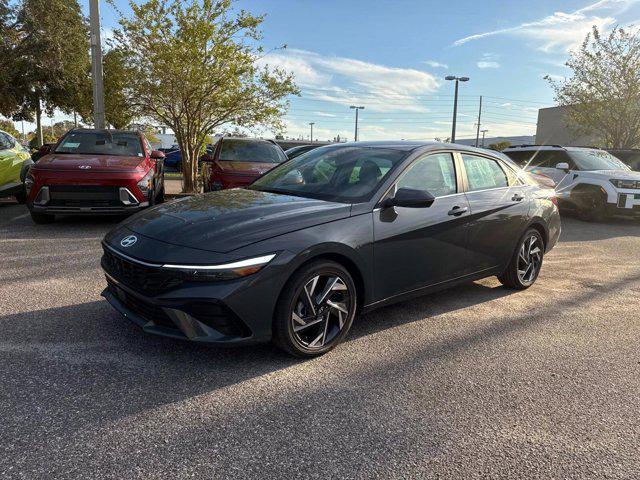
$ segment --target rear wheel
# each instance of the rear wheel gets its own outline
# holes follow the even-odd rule
[[[18,203],[22,204],[26,203],[27,197],[26,192],[22,191],[14,195],[15,198]]]
[[[355,316],[357,303],[356,289],[350,273],[339,264],[331,261],[317,261],[309,264],[294,274],[285,286],[277,305],[273,326],[273,340],[276,345],[291,354],[300,357],[312,357],[321,355],[332,349],[342,341],[349,331]]]
[[[55,215],[34,212],[30,212],[31,217],[35,224],[46,224],[51,223],[55,221]]]
[[[542,265],[545,247],[543,239],[539,231],[535,229],[529,229],[520,240],[511,260],[504,273],[498,276],[499,281],[504,285],[510,288],[522,290],[528,288],[535,283],[540,271]]]

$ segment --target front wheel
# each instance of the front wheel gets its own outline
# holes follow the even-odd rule
[[[543,239],[539,231],[535,229],[529,229],[520,240],[511,260],[504,273],[498,276],[499,281],[504,285],[510,288],[521,290],[526,289],[535,283],[541,269],[543,260],[545,246]]]
[[[15,198],[18,203],[21,204],[25,204],[27,200],[27,195],[25,191],[22,191],[16,194],[15,193]]]
[[[31,217],[35,224],[46,224],[51,223],[55,221],[55,215],[34,212],[30,212]]]
[[[357,309],[357,295],[355,285],[349,272],[340,264],[329,261],[318,261],[307,265],[294,274],[285,286],[277,305],[273,325],[273,340],[276,345],[294,356],[310,358],[321,355],[332,349],[342,341],[351,327]]]

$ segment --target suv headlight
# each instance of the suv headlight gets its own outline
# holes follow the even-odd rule
[[[617,188],[624,189],[640,189],[640,181],[633,180],[613,179],[609,181]]]
[[[247,276],[256,273],[269,263],[276,255],[275,253],[224,264],[212,265],[194,265],[166,264],[162,265],[162,268],[180,271],[184,275],[186,279],[194,281],[212,281],[231,280]]]
[[[138,187],[144,195],[147,195],[149,191],[150,191],[152,187],[152,183],[154,174],[154,170],[150,169],[149,171],[137,184]]]

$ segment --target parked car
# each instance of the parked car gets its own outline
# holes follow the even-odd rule
[[[502,152],[530,172],[546,175],[554,180],[560,208],[574,211],[584,220],[599,221],[609,216],[618,215],[636,216],[640,214],[640,172],[634,172],[620,160],[607,152],[596,148],[526,145],[507,148]]]
[[[181,150],[176,146],[168,148],[162,148],[158,150],[161,151],[165,154],[164,165],[166,169],[172,169],[181,172],[182,170],[182,161]]]
[[[622,161],[627,165],[634,171],[640,171],[640,149],[607,149],[607,151]]]
[[[300,145],[302,146],[297,146],[287,149],[285,153],[288,159],[294,158],[307,152],[319,147],[321,145]]]
[[[245,186],[250,184],[257,178],[280,163],[287,160],[285,153],[275,142],[259,139],[223,137],[216,143],[213,153],[207,153],[201,157],[202,165],[203,184],[205,192]]]
[[[7,197],[14,196],[18,202],[23,203],[26,201],[26,193],[24,183],[28,170],[33,164],[29,152],[13,137],[4,131],[0,131],[0,197]]]
[[[164,153],[152,150],[145,136],[138,131],[75,129],[70,131],[43,157],[29,171],[25,183],[28,196],[27,203],[33,220],[37,223],[53,222],[56,214],[127,214],[164,201]]]
[[[123,315],[150,333],[201,342],[236,345],[271,340],[291,354],[308,357],[326,353],[345,338],[356,313],[495,274],[509,288],[526,289],[537,280],[545,253],[555,246],[562,229],[553,191],[541,188],[516,165],[497,154],[460,145],[420,142],[361,142],[326,146],[275,167],[247,188],[214,192],[163,205],[135,215],[108,233],[104,238],[102,264],[108,284],[102,295]]]

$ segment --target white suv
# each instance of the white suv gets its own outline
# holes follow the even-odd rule
[[[631,215],[640,216],[640,172],[633,171],[621,161],[606,151],[595,148],[528,145],[509,147],[502,152],[528,171],[549,177],[555,181],[558,200],[561,208],[575,210],[582,219],[596,221],[612,215]]]

